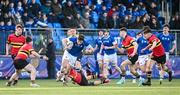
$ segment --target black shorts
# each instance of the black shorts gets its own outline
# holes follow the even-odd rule
[[[136,54],[132,57],[128,56],[129,61],[134,65],[138,59],[138,54]]]
[[[13,65],[14,63],[15,68],[19,70],[24,68],[25,67],[29,64],[26,60],[20,59],[15,59]]]
[[[154,55],[151,59],[153,60],[157,62],[157,63],[164,64],[166,63],[166,55],[165,54],[159,57],[155,56]]]
[[[88,81],[85,76],[81,73],[81,78],[82,76],[81,82],[78,84],[81,86],[93,86],[94,84],[94,82],[88,82]]]

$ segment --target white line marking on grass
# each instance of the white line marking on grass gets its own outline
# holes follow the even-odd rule
[[[119,90],[137,90],[135,89],[142,91],[149,89],[152,91],[152,90],[157,89],[155,90],[164,89],[177,89],[175,90],[180,89],[180,87],[99,87],[101,86],[97,87],[98,86],[94,87],[96,86],[91,87],[93,86],[89,87],[45,87],[31,88],[28,87],[26,88],[27,87],[21,88],[16,87],[18,88],[15,87],[11,88],[11,87],[4,88],[0,88],[0,91],[6,90],[5,91],[12,90],[16,91],[14,90],[55,90],[55,89],[59,90],[57,89],[62,90],[77,89],[81,89],[88,90],[92,89],[101,90],[107,89],[108,90],[114,90],[112,89]],[[139,90],[142,89],[144,90]]]

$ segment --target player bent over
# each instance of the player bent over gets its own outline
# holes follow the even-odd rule
[[[144,83],[143,84],[143,85],[147,85],[150,86],[151,84],[151,80],[152,66],[155,64],[153,63],[157,63],[160,67],[161,65],[161,69],[160,73],[161,77],[164,76],[164,71],[166,67],[165,68],[166,57],[164,48],[161,43],[159,39],[153,34],[152,33],[151,29],[147,26],[146,27],[145,26],[143,30],[144,34],[144,37],[148,40],[149,44],[146,48],[147,49],[148,47],[151,52],[152,50],[152,54],[148,60],[146,67],[147,78],[148,78],[146,82]]]
[[[22,69],[26,69],[25,70],[30,72],[31,73],[30,78],[31,78],[31,82],[30,86],[35,87],[39,87],[39,85],[35,83],[36,75],[36,70],[33,65],[28,63],[26,60],[29,56],[31,54],[40,58],[48,59],[48,58],[44,56],[44,57],[39,55],[37,52],[35,52],[32,46],[33,43],[31,38],[30,37],[26,37],[26,43],[22,46],[18,52],[17,56],[15,58],[14,63],[13,63],[16,70],[15,69],[15,73],[14,73],[6,84],[7,86],[11,86],[12,82],[18,77]]]
[[[67,78],[71,78],[72,81],[77,84],[81,86],[92,86],[99,85],[107,82],[105,82],[105,79],[103,79],[98,81],[90,82],[88,80],[83,73],[84,72],[79,71],[81,72],[79,72],[73,68],[68,68],[70,69],[64,71],[62,72],[68,76],[64,79],[66,79],[70,80]],[[65,81],[64,83],[66,83]],[[90,77],[89,78],[90,80]]]
[[[120,37],[124,38],[123,39],[122,44],[122,48],[118,48],[118,49],[120,52],[124,52],[125,49],[127,52],[128,59],[122,62],[121,67],[120,67],[122,72],[121,75],[121,80],[118,81],[117,84],[121,84],[120,85],[125,83],[126,68],[124,68],[128,65],[132,74],[135,76],[136,76],[137,79],[139,79],[139,86],[142,84],[143,80],[137,72],[135,68],[136,68],[135,65],[136,61],[138,60],[138,56],[137,51],[138,45],[136,41],[135,43],[135,40],[131,37],[127,35],[127,29],[123,27],[123,28],[120,29]]]

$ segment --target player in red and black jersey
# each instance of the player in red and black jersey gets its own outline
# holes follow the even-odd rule
[[[160,73],[162,73],[159,75],[164,76],[164,72],[165,68],[166,68],[164,64],[166,63],[166,57],[164,47],[163,48],[162,44],[158,38],[153,34],[152,33],[151,29],[147,26],[145,26],[143,30],[144,36],[147,40],[148,40],[149,44],[144,50],[149,48],[150,51],[152,51],[152,56],[151,54],[150,58],[147,63],[146,71],[148,80],[144,83],[143,84],[143,85],[147,85],[150,86],[151,84],[151,78],[152,66],[155,64],[153,63],[157,63],[160,67],[161,65],[161,69]]]
[[[71,78],[72,81],[77,84],[81,86],[94,86],[99,85],[105,83],[107,83],[105,79],[106,78],[102,78],[102,79],[98,81],[91,82],[87,81],[92,78],[92,76],[88,76],[86,79],[85,75],[81,72],[83,71],[78,71],[73,68],[69,68],[69,70],[66,70],[62,73],[66,73],[66,78],[65,79],[66,81],[64,83],[66,84],[67,79],[68,81],[69,79],[67,78]],[[59,77],[61,76],[56,76]]]
[[[30,86],[35,87],[36,87],[40,86],[35,83],[36,74],[36,70],[33,65],[28,63],[26,60],[29,56],[31,54],[40,58],[48,59],[47,58],[47,57],[40,56],[37,52],[35,52],[32,46],[33,42],[32,44],[32,39],[30,37],[26,37],[26,42],[20,49],[17,54],[17,55],[14,60],[14,64],[13,62],[15,69],[16,69],[14,74],[13,74],[9,80],[6,85],[8,86],[12,86],[11,85],[13,81],[14,80],[18,77],[22,69],[26,69],[25,70],[30,72],[31,73],[30,78],[31,76],[31,82]]]
[[[118,49],[121,53],[124,52],[125,49],[127,52],[128,59],[122,62],[121,67],[121,72],[122,70],[121,76],[121,80],[116,83],[119,84],[123,84],[125,83],[125,79],[126,71],[125,67],[128,65],[132,74],[135,76],[136,76],[137,79],[139,79],[139,86],[141,85],[143,80],[137,72],[135,68],[135,65],[134,65],[138,59],[138,56],[137,51],[138,45],[137,43],[131,36],[127,35],[127,29],[125,28],[121,28],[120,31],[120,37],[123,38],[122,44],[122,48],[118,48]]]
[[[25,44],[25,40],[26,40],[25,36],[22,35],[23,29],[23,27],[19,24],[17,24],[16,27],[15,33],[14,34],[10,34],[8,37],[7,43],[6,46],[6,55],[9,55],[9,47],[10,49],[10,53],[13,60],[16,56],[20,48]]]
[[[14,60],[14,59],[16,56],[20,48],[25,44],[25,40],[26,40],[25,36],[22,35],[23,31],[23,27],[19,24],[16,25],[15,33],[9,35],[8,38],[6,46],[6,55],[9,55],[9,50],[10,48],[10,53],[13,60]],[[16,85],[18,81],[18,76],[17,79],[16,79],[13,81],[13,85]]]

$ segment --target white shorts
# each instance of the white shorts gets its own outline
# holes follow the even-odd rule
[[[102,60],[103,60],[103,58],[104,56],[99,53],[97,53],[97,61]]]
[[[112,62],[114,67],[116,64],[117,66],[117,54],[116,53],[108,55],[105,53],[104,56],[103,60],[104,58],[104,63],[108,62],[108,63]]]
[[[141,55],[140,57],[139,55],[138,61],[140,66],[145,65],[148,60],[148,55]]]
[[[169,61],[169,52],[165,52],[166,56],[166,61]]]
[[[66,50],[65,50],[62,58],[62,62],[64,59],[68,60],[70,65],[74,67],[77,59],[78,58],[72,55]]]

